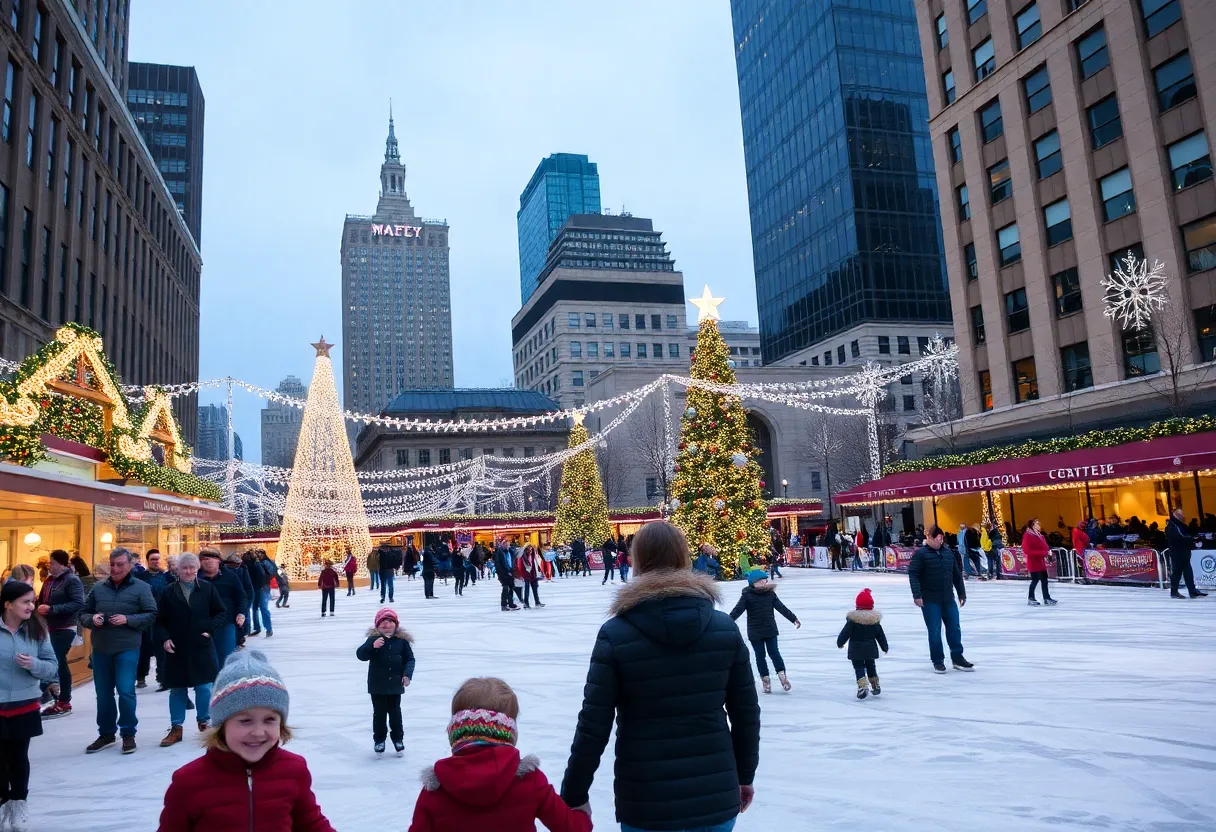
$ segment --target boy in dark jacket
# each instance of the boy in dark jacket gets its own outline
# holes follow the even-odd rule
[[[746,611],[748,615],[747,626],[747,635],[755,654],[757,669],[761,677],[764,693],[771,694],[771,684],[765,656],[766,649],[783,688],[787,693],[792,686],[787,677],[784,662],[778,649],[778,633],[774,611],[778,611],[799,629],[800,621],[777,597],[774,585],[763,570],[755,569],[747,573],[748,586],[743,590],[740,599],[729,615],[736,620]]]
[[[848,657],[854,667],[857,683],[857,699],[865,699],[867,695],[867,681],[875,696],[881,693],[875,662],[879,656],[879,647],[885,654],[888,650],[888,644],[881,623],[881,614],[873,609],[874,603],[870,588],[865,588],[856,596],[855,609],[846,614],[846,623],[837,640],[838,647],[842,648],[849,643]]]
[[[411,681],[415,666],[415,660],[411,645],[412,637],[399,627],[397,615],[391,608],[385,607],[376,612],[373,629],[368,631],[366,641],[355,651],[359,660],[369,662],[368,677],[368,689],[373,705],[373,736],[375,753],[382,754],[385,750],[385,737],[389,733],[387,723],[391,722],[391,739],[398,757],[404,752],[401,697]]]

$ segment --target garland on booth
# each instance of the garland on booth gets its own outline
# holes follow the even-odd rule
[[[1196,417],[1171,418],[1142,427],[1127,427],[1104,430],[1094,430],[1081,434],[1042,440],[1028,440],[1017,444],[992,447],[964,453],[933,456],[922,459],[894,461],[885,467],[884,474],[892,474],[960,467],[1076,450],[1110,447],[1165,437],[1195,434],[1216,430],[1216,416],[1203,415]]]

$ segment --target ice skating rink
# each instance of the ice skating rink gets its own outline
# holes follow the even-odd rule
[[[804,624],[799,631],[778,616],[793,692],[761,696],[763,725],[755,804],[739,821],[737,830],[1025,830],[1029,829],[1216,830],[1216,598],[1181,601],[1158,589],[1052,586],[1058,607],[1026,607],[1026,582],[968,582],[969,602],[962,612],[964,646],[977,672],[932,673],[923,624],[904,577],[787,569],[777,591]],[[353,655],[379,606],[379,591],[337,596],[337,618],[319,618],[319,592],[293,592],[289,610],[273,609],[275,637],[248,640],[272,659],[291,691],[292,749],[307,758],[321,806],[337,830],[406,830],[419,788],[418,771],[448,753],[445,730],[451,693],[472,675],[501,675],[521,696],[520,749],[538,755],[551,782],[560,784],[580,702],[591,647],[614,587],[601,587],[598,575],[541,584],[544,609],[501,614],[496,580],[484,581],[455,598],[449,585],[437,584],[438,600],[423,601],[422,582],[398,581],[395,608],[415,640],[417,672],[404,698],[405,758],[373,755],[365,666]],[[92,686],[76,689],[73,716],[44,723],[45,735],[32,741],[31,807],[33,829],[137,832],[154,829],[172,771],[200,753],[192,721],[186,726],[186,742],[166,750],[157,747],[168,726],[168,694],[139,691],[139,751],[123,758],[115,747],[87,757],[82,750],[96,735]],[[883,694],[858,702],[850,663],[834,643],[857,591],[871,586],[892,650],[879,664]],[[591,794],[596,829],[614,829],[611,741]],[[722,584],[727,612],[746,584]]]

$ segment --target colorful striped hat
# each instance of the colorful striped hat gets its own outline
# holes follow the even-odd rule
[[[229,718],[247,709],[260,707],[278,711],[285,723],[288,717],[289,696],[283,680],[261,651],[247,649],[231,653],[215,680],[211,702],[211,720],[214,725],[220,725]]]
[[[504,745],[515,746],[517,739],[517,728],[515,720],[501,712],[485,709],[461,710],[452,716],[448,728],[449,741],[454,753],[472,746],[489,745]]]

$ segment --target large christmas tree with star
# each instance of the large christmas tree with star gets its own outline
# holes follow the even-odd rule
[[[739,397],[694,387],[689,387],[672,486],[672,520],[683,529],[693,548],[707,542],[716,548],[724,574],[738,576],[750,566],[751,560],[764,552],[768,546],[767,505],[762,495],[762,470],[755,460],[758,453]],[[727,348],[716,324],[720,299],[712,298],[707,286],[702,297],[691,300],[700,310],[699,334],[690,369],[692,378],[730,386],[737,382]]]
[[[558,498],[553,537],[554,545],[565,545],[576,539],[582,539],[589,549],[601,546],[612,532],[608,521],[607,502],[600,478],[593,448],[589,446],[564,463]],[[575,448],[587,442],[589,437],[581,414],[576,414],[570,434],[568,448]]]

